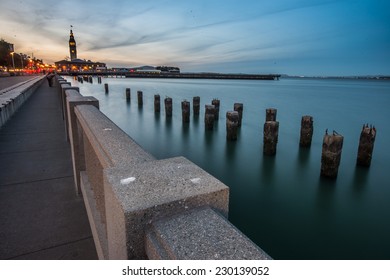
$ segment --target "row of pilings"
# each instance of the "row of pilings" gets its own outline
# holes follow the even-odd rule
[[[321,161],[321,176],[336,179],[340,163],[344,137],[335,131],[329,134],[327,129],[323,138]],[[279,131],[279,123],[277,120],[277,109],[269,107],[266,111],[266,116],[263,131],[263,155],[272,156],[276,155]],[[376,134],[376,127],[365,124],[362,129],[359,144],[356,165],[368,167],[371,163],[372,156]],[[229,141],[235,141],[238,137],[238,131],[242,124],[243,112],[243,103],[234,103],[233,111],[226,111],[226,139]],[[299,146],[303,148],[310,148],[314,129],[314,122],[312,116],[304,115],[301,119],[301,125]],[[210,104],[205,104],[205,110],[204,121],[206,130],[213,130],[215,122],[219,120],[220,106],[220,99],[213,99]],[[184,100],[181,102],[182,118],[182,123],[190,123],[190,101]],[[172,98],[166,97],[164,100],[165,113],[167,119],[172,117]],[[193,112],[194,116],[199,116],[200,112],[200,96],[195,96],[192,101],[193,103]],[[154,109],[155,113],[160,113],[161,109],[161,98],[157,93],[154,97]],[[137,98],[138,106],[143,107],[143,91],[137,91]],[[127,102],[131,103],[131,88],[126,88],[125,94]],[[109,93],[108,84],[104,84],[105,94]],[[87,76],[88,83],[90,82]]]

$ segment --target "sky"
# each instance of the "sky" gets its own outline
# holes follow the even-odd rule
[[[53,63],[69,56],[68,39],[71,24],[75,36],[78,58],[107,63],[107,67],[129,67],[145,65],[167,65],[180,67],[182,72],[267,73],[320,76],[375,75],[390,75],[390,0],[384,0],[181,0],[117,0],[113,1],[83,0],[54,1],[50,0],[0,0],[0,38],[14,44],[15,51],[28,54],[43,59],[45,63]]]

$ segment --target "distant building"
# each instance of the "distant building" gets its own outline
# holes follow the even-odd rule
[[[70,59],[73,60],[77,59],[77,52],[76,41],[75,41],[72,29],[71,28],[70,33],[69,45],[70,55]]]
[[[72,29],[70,31],[69,46],[70,60],[63,60],[55,62],[56,69],[60,72],[97,72],[102,71],[106,69],[106,64],[101,62],[93,62],[90,60],[83,60],[77,58],[77,48],[76,43]]]

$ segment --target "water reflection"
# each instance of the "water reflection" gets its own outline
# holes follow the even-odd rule
[[[356,166],[354,172],[352,183],[352,187],[355,193],[363,193],[363,192],[366,188],[369,175],[369,172],[370,168],[368,168],[360,166]]]
[[[267,156],[263,155],[262,163],[261,178],[263,182],[267,185],[271,184],[274,180],[275,167],[276,157],[274,156]]]
[[[309,148],[304,148],[300,147],[298,153],[298,158],[297,162],[300,167],[304,167],[308,164],[310,157],[311,149]]]

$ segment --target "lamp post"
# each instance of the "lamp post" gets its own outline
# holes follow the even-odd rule
[[[14,52],[11,52],[13,67],[14,73],[15,71],[15,67],[14,56]]]
[[[23,55],[24,54],[20,53],[21,64],[22,72],[24,67],[23,64]]]

